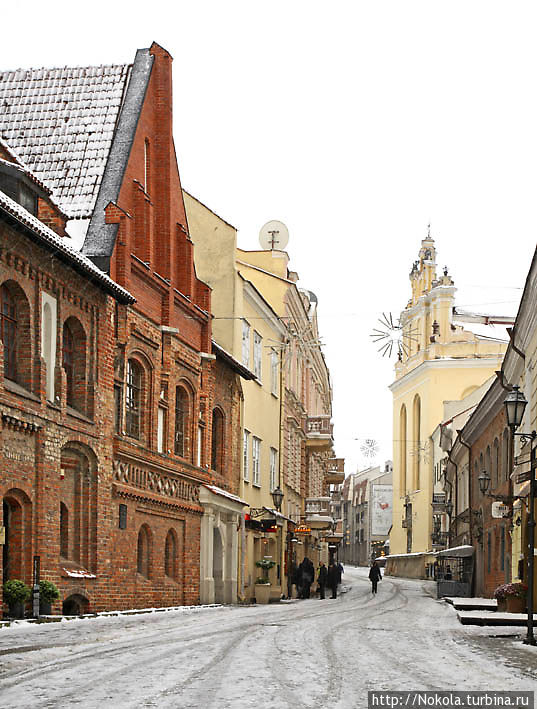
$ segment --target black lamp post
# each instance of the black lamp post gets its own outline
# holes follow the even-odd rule
[[[518,433],[514,432],[521,424],[527,401],[517,385],[506,397],[504,402],[507,422],[513,436],[517,435],[531,441],[531,450],[529,503],[527,527],[528,531],[528,585],[527,608],[527,635],[523,642],[530,645],[536,645],[533,628],[533,594],[534,556],[535,534],[535,518],[534,513],[535,491],[536,450],[534,442],[537,437],[537,433],[533,430],[530,434]],[[480,477],[480,489],[481,487],[481,475]]]
[[[277,511],[280,512],[284,495],[283,491],[282,491],[279,486],[273,490],[271,494],[273,501],[274,506]]]
[[[487,472],[483,471],[478,478],[479,488],[482,495],[486,495],[488,491],[490,485],[491,479]]]

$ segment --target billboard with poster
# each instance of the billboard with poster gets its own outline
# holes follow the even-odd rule
[[[372,484],[371,489],[371,506],[370,510],[371,518],[371,535],[387,535],[392,524],[392,485]]]

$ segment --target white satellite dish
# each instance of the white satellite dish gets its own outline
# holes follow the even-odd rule
[[[289,241],[289,233],[285,224],[280,221],[273,220],[266,223],[261,229],[259,235],[259,240],[261,245],[264,250],[284,250]]]

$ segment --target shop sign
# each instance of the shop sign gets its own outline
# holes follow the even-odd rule
[[[510,516],[510,506],[502,503],[498,501],[494,501],[491,506],[491,513],[493,518],[498,519]]]
[[[311,533],[311,528],[310,528],[305,525],[299,525],[295,527],[294,532],[296,534],[302,534],[306,535]]]
[[[4,545],[5,543],[5,528],[4,526],[0,526],[0,545]]]

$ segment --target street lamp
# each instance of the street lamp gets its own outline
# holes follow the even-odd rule
[[[537,434],[534,430],[530,434],[518,433],[514,430],[520,426],[527,403],[523,393],[519,391],[519,387],[515,385],[506,397],[504,403],[507,422],[513,436],[517,435],[531,442],[529,503],[527,527],[528,531],[528,586],[527,609],[527,635],[523,642],[530,645],[536,645],[533,629],[533,585],[534,563],[535,529],[535,518],[534,514],[535,492],[536,450],[534,444]],[[481,488],[481,475],[480,477],[480,490]]]
[[[507,395],[504,401],[506,416],[508,425],[513,431],[521,425],[524,412],[528,402],[525,398],[523,392],[519,391],[519,386],[515,385],[512,390]]]
[[[478,478],[479,488],[482,495],[486,495],[490,485],[491,479],[487,472],[484,470]]]
[[[271,494],[273,501],[274,506],[277,511],[280,512],[284,495],[283,491],[282,491],[279,486],[273,490]]]

